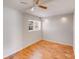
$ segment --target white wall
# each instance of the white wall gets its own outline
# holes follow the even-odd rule
[[[54,41],[62,44],[73,45],[73,14],[65,14],[67,15],[62,15],[58,16],[48,17],[43,19],[43,38],[46,40],[53,41],[54,43]],[[63,17],[67,17],[67,20],[63,20],[62,22],[61,18]]]
[[[3,14],[4,18],[4,22],[3,20],[4,24],[3,23],[4,27],[4,55],[3,56],[5,57],[12,54],[16,52],[23,47],[23,41],[22,43],[23,39],[23,15],[18,11],[14,9],[6,7],[4,7],[4,16]]]

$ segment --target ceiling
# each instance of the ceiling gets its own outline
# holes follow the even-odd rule
[[[21,11],[21,12],[26,13],[27,13],[41,17],[45,17],[57,15],[68,13],[73,13],[74,9],[74,4],[75,0],[46,0],[47,2],[46,3],[48,7],[48,9],[46,10],[41,9],[37,7],[33,10],[35,11],[32,11],[30,10],[33,5],[33,0],[3,0],[4,4],[4,8],[5,6],[9,7],[14,8]],[[24,2],[25,2],[25,3],[24,4]]]

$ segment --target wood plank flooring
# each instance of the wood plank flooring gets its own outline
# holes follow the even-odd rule
[[[3,59],[74,59],[74,54],[72,46],[69,46],[56,43],[43,40],[40,40],[40,41],[36,43],[31,45],[32,46],[27,47],[20,51],[12,55],[5,58]]]

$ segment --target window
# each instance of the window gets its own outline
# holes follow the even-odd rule
[[[28,30],[31,31],[39,31],[41,28],[41,22],[40,21],[32,20],[28,20]]]

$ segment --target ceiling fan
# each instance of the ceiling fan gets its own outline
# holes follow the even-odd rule
[[[29,8],[38,7],[45,10],[48,9],[47,3],[51,2],[53,0],[33,0],[33,5],[32,6],[28,8],[29,10]],[[26,2],[19,2],[22,4],[26,5],[28,3]]]
[[[34,4],[35,5],[39,7],[39,8],[46,9],[48,8],[45,2],[43,1],[45,0],[33,0]]]

